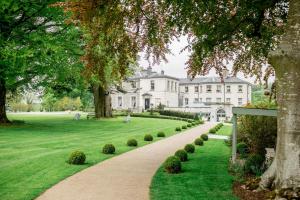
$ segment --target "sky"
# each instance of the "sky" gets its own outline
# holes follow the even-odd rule
[[[152,66],[152,69],[157,72],[161,72],[161,70],[164,70],[166,75],[175,76],[173,77],[182,78],[186,78],[187,76],[186,63],[188,59],[190,51],[189,53],[187,50],[182,52],[181,51],[188,43],[187,44],[187,39],[186,37],[182,37],[181,36],[180,41],[174,40],[170,47],[172,54],[168,54],[167,57],[168,62],[167,63],[163,61],[158,65],[156,65]],[[141,54],[141,59],[140,57],[139,65],[144,68],[147,68],[149,65],[148,61],[144,59],[143,54]],[[249,82],[254,83],[255,79],[250,77],[246,78],[244,76],[241,72],[236,76],[239,78],[245,80]],[[214,70],[213,70],[206,76],[217,76]],[[232,67],[228,66],[229,70]]]

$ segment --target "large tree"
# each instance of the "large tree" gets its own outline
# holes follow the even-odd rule
[[[64,23],[65,17],[63,10],[56,7],[50,6],[57,1],[53,0],[42,1],[38,0],[7,0],[0,2],[0,93],[0,123],[9,123],[6,114],[6,95],[7,91],[14,91],[21,86],[28,84],[35,86],[42,83],[45,84],[54,79],[57,73],[62,72],[67,67],[79,67],[79,65],[75,65],[79,60],[79,56],[80,52],[78,48],[80,44],[78,30]]]
[[[277,198],[286,198],[290,197],[299,198],[300,182],[300,105],[300,6],[300,0],[211,0],[203,1],[187,0],[185,1],[162,1],[161,5],[169,16],[167,25],[177,27],[180,32],[189,35],[190,42],[188,48],[192,51],[188,64],[189,71],[192,75],[207,74],[210,69],[215,68],[220,75],[228,63],[227,61],[233,62],[233,73],[241,72],[256,76],[259,80],[263,75],[266,80],[270,74],[276,74],[278,110],[278,134],[275,159],[272,165],[263,176],[260,184],[262,188],[269,188],[275,186],[277,193]]]

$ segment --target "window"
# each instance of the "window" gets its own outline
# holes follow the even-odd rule
[[[221,103],[221,98],[216,98],[216,102],[219,103]]]
[[[202,103],[202,98],[199,98],[199,103]]]
[[[212,91],[212,86],[210,85],[206,85],[206,91],[207,93],[211,93]]]
[[[172,80],[171,85],[171,90],[173,93],[174,82]]]
[[[242,98],[238,98],[238,105],[242,105],[243,103],[243,99]]]
[[[189,99],[187,98],[185,98],[185,105],[188,105],[189,103]]]
[[[216,91],[217,93],[221,93],[221,85],[217,85],[217,90]]]
[[[230,98],[226,98],[226,103],[230,103],[231,99]]]
[[[185,86],[185,92],[187,93],[189,90],[188,86]]]
[[[195,98],[194,101],[194,103],[199,103],[199,98]]]
[[[177,92],[177,83],[175,81],[175,92]]]
[[[198,93],[199,91],[199,87],[197,86],[195,86],[195,93]]]
[[[167,81],[167,91],[170,91],[170,81]]]
[[[155,90],[155,85],[154,80],[151,80],[151,89],[150,87],[151,91],[153,91]]]
[[[133,96],[131,98],[131,106],[132,108],[136,108],[136,98],[137,97]]]
[[[118,98],[118,107],[122,107],[122,97],[120,95]]]
[[[228,85],[226,87],[226,92],[229,93],[231,92],[231,87],[232,86]]]
[[[210,103],[212,99],[210,98],[206,98],[206,102],[209,103]]]
[[[200,93],[202,93],[202,86],[200,86]]]
[[[136,83],[137,82],[133,81],[131,83],[132,88],[136,88]]]
[[[238,92],[241,93],[243,92],[243,86],[242,85],[238,85]]]

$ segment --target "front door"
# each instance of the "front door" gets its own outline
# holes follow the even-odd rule
[[[149,109],[150,107],[150,99],[149,98],[145,98],[145,110]]]

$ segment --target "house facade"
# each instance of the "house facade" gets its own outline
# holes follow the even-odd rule
[[[112,108],[118,110],[129,109],[135,112],[141,112],[151,108],[155,108],[160,104],[166,106],[165,109],[170,110],[188,112],[200,113],[204,119],[211,121],[220,121],[229,120],[232,116],[232,107],[237,106],[243,106],[251,102],[251,84],[236,77],[228,76],[225,70],[223,76],[224,76],[223,81],[218,77],[201,77],[192,79],[189,77],[181,79],[165,75],[163,71],[161,73],[153,72],[151,68],[149,68],[137,73],[132,77],[123,82],[121,87],[123,92],[115,90],[112,93]]]

